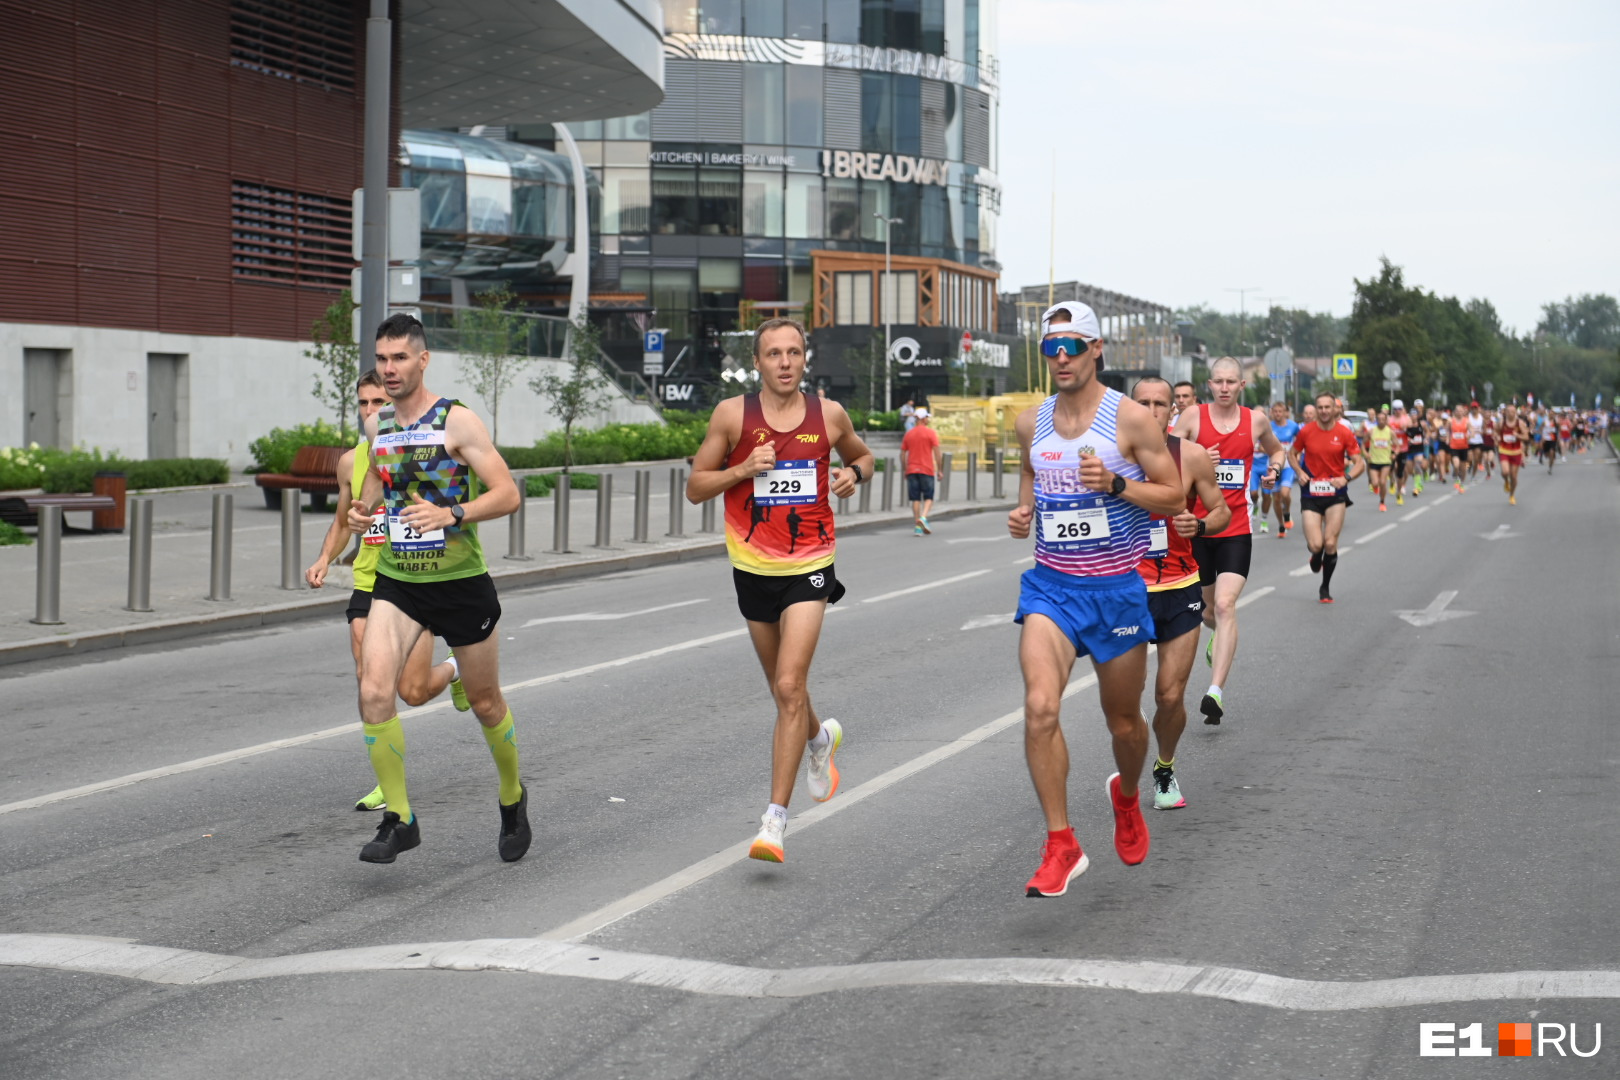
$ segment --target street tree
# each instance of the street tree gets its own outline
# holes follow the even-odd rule
[[[491,438],[498,446],[498,426],[501,399],[519,376],[520,369],[531,362],[527,347],[528,320],[516,308],[517,298],[504,283],[500,287],[477,294],[469,307],[458,311],[456,320],[461,348],[461,366],[464,378],[489,409],[491,421]]]
[[[319,369],[314,379],[312,394],[321,404],[332,411],[339,421],[339,430],[344,440],[350,438],[346,420],[356,400],[356,385],[359,375],[359,346],[353,339],[352,312],[355,306],[350,291],[345,288],[313,325],[311,331],[312,346],[304,351],[304,355],[315,362]]]
[[[581,421],[599,414],[609,406],[612,397],[598,363],[602,332],[583,316],[570,327],[566,374],[543,372],[532,378],[528,385],[542,400],[547,411],[563,423],[564,437],[563,473],[570,472],[573,464],[572,437],[574,426]]]

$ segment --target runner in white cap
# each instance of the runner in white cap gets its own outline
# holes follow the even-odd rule
[[[1148,747],[1148,728],[1141,711],[1148,643],[1154,632],[1146,585],[1136,569],[1151,547],[1151,514],[1174,515],[1186,506],[1181,477],[1156,420],[1145,408],[1101,383],[1097,375],[1103,364],[1103,341],[1095,313],[1083,303],[1065,301],[1044,313],[1042,346],[1056,393],[1018,417],[1016,424],[1023,464],[1018,503],[1007,519],[1011,536],[1024,540],[1034,529],[1036,566],[1023,575],[1015,621],[1023,625],[1018,652],[1025,685],[1025,744],[1028,766],[1045,819],[1047,834],[1040,868],[1026,885],[1026,896],[1060,896],[1088,864],[1066,814],[1069,753],[1060,724],[1060,706],[1076,658],[1090,654],[1117,769],[1105,783],[1113,813],[1115,850],[1128,866],[1143,862],[1150,840],[1138,793]]]

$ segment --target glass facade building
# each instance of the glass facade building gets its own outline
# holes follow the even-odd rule
[[[839,365],[844,348],[881,342],[885,316],[898,336],[959,340],[963,331],[978,335],[995,327],[996,236],[1001,186],[997,174],[995,0],[665,0],[665,100],[642,115],[570,125],[601,190],[593,215],[593,308],[617,305],[644,318],[625,320],[615,342],[623,363],[640,363],[632,326],[646,321],[669,330],[669,356],[687,349],[686,371],[700,380],[716,377],[725,361],[725,335],[769,315],[790,314],[813,325],[814,375],[824,386],[849,387],[854,377]],[[883,279],[885,229],[896,273]]]

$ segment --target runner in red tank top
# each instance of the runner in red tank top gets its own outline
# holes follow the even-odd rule
[[[724,494],[727,544],[739,606],[776,701],[770,802],[750,851],[750,858],[783,863],[788,805],[806,746],[810,757],[806,786],[816,802],[830,799],[840,784],[835,758],[843,733],[836,719],[819,720],[805,686],[828,603],[836,603],[845,591],[835,574],[833,520],[828,495],[847,497],[872,474],[873,458],[840,405],[801,392],[806,360],[806,330],[795,320],[777,318],[764,321],[754,333],[754,364],[761,377],[760,394],[723,400],[713,412],[704,442],[695,456],[686,494],[696,504]],[[836,451],[846,466],[830,467],[830,451]]]
[[[1350,504],[1348,484],[1366,470],[1366,464],[1359,443],[1347,427],[1339,421],[1339,408],[1333,395],[1323,391],[1317,398],[1317,421],[1302,428],[1289,452],[1289,461],[1300,477],[1302,520],[1310,556],[1310,570],[1324,575],[1319,590],[1319,602],[1332,603],[1330,584],[1337,562],[1338,539],[1346,510]],[[1347,472],[1347,463],[1354,464]]]
[[[1223,689],[1234,661],[1238,638],[1236,607],[1250,570],[1252,543],[1246,494],[1257,446],[1270,460],[1262,481],[1263,491],[1274,488],[1283,468],[1285,452],[1264,414],[1239,405],[1245,384],[1240,363],[1232,357],[1221,357],[1210,365],[1209,389],[1213,403],[1190,410],[1178,417],[1174,433],[1185,440],[1204,447],[1217,476],[1217,482],[1233,514],[1230,523],[1217,534],[1196,538],[1193,545],[1204,596],[1204,622],[1214,630],[1206,656],[1213,669],[1212,682],[1200,705],[1206,724],[1219,724],[1224,714]],[[1207,517],[1208,508],[1201,503],[1194,512]]]
[[[1516,505],[1516,492],[1520,470],[1524,462],[1525,446],[1530,437],[1528,427],[1520,417],[1516,406],[1509,405],[1505,408],[1501,424],[1497,431],[1498,451],[1504,482],[1504,489],[1509,495],[1510,505]]]
[[[1226,504],[1207,456],[1173,435],[1167,441],[1178,468],[1187,508],[1172,517],[1152,514],[1152,545],[1137,569],[1147,585],[1158,653],[1155,694],[1156,706],[1152,726],[1159,752],[1153,766],[1154,808],[1164,810],[1186,806],[1175,771],[1175,753],[1186,722],[1185,691],[1198,646],[1204,604],[1191,540],[1211,529],[1218,533],[1230,519],[1231,507]],[[1152,375],[1137,382],[1131,396],[1151,413],[1162,430],[1168,428],[1172,413],[1172,388],[1167,381]],[[1198,517],[1191,510],[1200,497],[1212,508],[1207,517]]]

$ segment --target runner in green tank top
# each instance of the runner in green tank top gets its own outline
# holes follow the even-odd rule
[[[356,446],[342,455],[336,470],[338,508],[316,561],[306,570],[305,581],[313,588],[323,588],[330,565],[338,560],[352,535],[347,526],[347,512],[354,493],[361,490],[370,465],[369,442],[362,437]],[[439,696],[448,684],[457,710],[470,710],[453,654],[440,664],[432,664],[432,637],[424,635],[410,654],[399,682],[399,696],[412,706],[421,705]],[[379,548],[386,544],[386,522],[380,509],[353,560],[354,587],[346,613],[357,680],[360,672],[360,651],[370,606]],[[361,376],[357,384],[359,421],[375,416],[388,402],[381,378],[372,370]],[[355,803],[355,810],[386,810],[386,802],[379,785]]]
[[[520,859],[530,844],[526,790],[521,782],[513,719],[500,688],[497,626],[502,611],[477,538],[476,522],[509,515],[522,504],[517,487],[480,419],[464,406],[427,391],[423,380],[430,360],[421,324],[409,315],[396,314],[377,329],[375,363],[392,404],[361,423],[371,448],[371,464],[360,494],[349,502],[348,529],[362,535],[372,527],[375,509],[384,507],[388,543],[380,546],[369,624],[361,646],[360,708],[368,754],[389,808],[374,839],[361,849],[361,861],[387,863],[420,843],[419,822],[410,808],[405,776],[405,740],[397,712],[396,690],[409,656],[424,636],[441,636],[455,651],[465,692],[495,761],[500,779],[498,852],[505,862]]]

